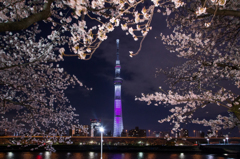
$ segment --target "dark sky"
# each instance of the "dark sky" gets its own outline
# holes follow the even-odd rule
[[[123,32],[120,27],[107,35],[108,39],[103,42],[99,48],[94,54],[91,60],[88,61],[80,60],[76,57],[65,57],[61,65],[68,73],[76,75],[81,82],[88,87],[94,88],[91,92],[79,86],[68,90],[66,94],[70,100],[72,105],[76,108],[79,118],[80,124],[86,125],[90,125],[90,119],[101,119],[103,125],[107,131],[113,130],[114,102],[114,85],[113,83],[115,62],[116,58],[116,39],[120,39],[119,47],[121,66],[121,76],[124,80],[122,86],[122,97],[123,117],[124,129],[128,130],[133,129],[137,126],[141,129],[145,129],[153,131],[169,131],[171,127],[170,123],[159,124],[158,120],[162,119],[170,115],[169,111],[169,107],[149,105],[145,102],[135,101],[135,96],[141,96],[141,93],[152,93],[158,91],[158,87],[162,86],[163,89],[167,90],[167,86],[164,82],[165,78],[164,75],[155,77],[156,68],[165,68],[180,65],[183,61],[183,59],[178,58],[172,53],[166,50],[160,39],[155,39],[154,37],[159,36],[161,32],[164,34],[170,34],[170,30],[166,28],[165,16],[155,15],[152,24],[153,30],[149,32],[144,42],[140,54],[131,58],[129,56],[129,51],[135,52],[138,50],[140,41],[135,42],[131,35],[126,35],[126,32]],[[226,110],[221,109],[214,107],[199,110],[198,117],[205,117],[211,112],[215,114],[215,115]],[[193,129],[207,131],[205,127],[193,124],[189,125],[184,124],[183,128],[188,128],[191,136]],[[233,132],[237,135],[237,129]]]

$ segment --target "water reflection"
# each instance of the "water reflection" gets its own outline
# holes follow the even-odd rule
[[[95,152],[89,152],[89,156],[90,158],[88,159],[94,159],[95,157]]]
[[[112,159],[122,159],[122,154],[113,154],[111,158]],[[103,157],[103,159],[104,159],[104,158]]]
[[[214,159],[214,157],[211,153],[210,155],[207,155],[207,159]]]
[[[203,159],[203,156],[200,154],[194,154],[193,157],[194,155],[194,159]]]
[[[148,159],[156,159],[156,153],[148,153],[147,156]]]
[[[53,158],[56,159],[60,158],[60,154],[58,153],[50,153],[50,158],[53,159]],[[64,154],[64,156],[65,156],[65,155]]]
[[[124,159],[132,159],[132,154],[130,153],[124,153]]]
[[[14,157],[14,156],[13,152],[8,152],[7,155],[7,159],[13,159]]]
[[[232,154],[224,154],[220,155],[212,154],[204,154],[178,153],[174,153],[148,152],[134,152],[120,153],[116,153],[104,152],[103,155],[103,159],[235,159],[239,158],[239,156]],[[60,152],[52,153],[47,151],[45,152],[0,152],[0,159],[99,159],[100,157],[100,152]]]
[[[0,159],[4,158],[6,155],[5,153],[0,153]]]
[[[180,153],[179,158],[181,159],[185,159],[185,157],[184,153]]]
[[[139,159],[143,159],[143,152],[139,152],[138,155],[138,157]]]
[[[51,153],[52,152],[46,151],[44,154],[44,159],[50,159]]]
[[[82,153],[73,153],[69,154],[68,152],[68,155],[66,159],[76,159],[74,158],[78,159],[82,159],[83,158],[84,159],[84,154]],[[86,154],[87,156],[89,155],[87,154]],[[91,159],[90,157],[89,159]]]
[[[36,159],[42,159],[42,155],[37,155]]]
[[[30,152],[25,152],[20,156],[23,158],[29,158],[29,159],[33,158],[34,154]],[[36,159],[40,159],[42,158],[38,158]]]
[[[178,158],[178,154],[170,154],[170,159],[174,159]]]

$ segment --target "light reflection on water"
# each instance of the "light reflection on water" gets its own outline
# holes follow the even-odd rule
[[[207,159],[214,159],[213,155],[211,154],[209,155],[207,155]]]
[[[113,153],[103,152],[103,159],[235,159],[240,158],[240,156],[239,156],[232,154],[225,154],[221,155],[211,154],[201,154],[181,153],[172,153],[142,152],[135,152],[117,153]],[[59,152],[53,153],[46,151],[44,152],[0,152],[0,159],[100,159],[100,153],[98,152]]]
[[[22,157],[22,158],[26,159],[24,158],[33,158],[34,154],[30,152],[26,152],[21,155]]]
[[[185,157],[184,153],[180,153],[179,157],[181,158],[179,159],[184,159]]]
[[[143,159],[143,152],[138,152],[138,157],[139,159]]]
[[[44,156],[45,159],[50,159],[51,155],[52,155],[51,152],[45,151]]]

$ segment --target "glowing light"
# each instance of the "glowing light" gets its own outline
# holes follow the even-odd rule
[[[143,152],[139,152],[138,156],[141,158],[143,157]]]
[[[214,156],[212,155],[207,155],[207,159],[214,159]]]
[[[180,157],[181,159],[184,158],[184,153],[180,153]]]
[[[104,128],[102,127],[100,127],[99,130],[100,132],[104,132]]]
[[[12,152],[8,152],[7,156],[10,158],[13,157],[13,153]]]
[[[47,151],[46,151],[44,156],[46,156],[43,158],[47,159],[51,159],[50,158],[51,153]]]
[[[115,97],[120,97],[121,95],[121,86],[120,85],[116,85],[115,88]]]
[[[89,152],[89,154],[90,158],[94,158],[94,152]]]

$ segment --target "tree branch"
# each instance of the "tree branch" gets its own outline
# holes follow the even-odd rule
[[[240,17],[240,12],[239,11],[229,10],[217,10],[216,15],[222,15],[229,16]],[[215,9],[209,8],[205,10],[207,11],[206,12],[210,14],[214,14],[215,13]]]
[[[216,63],[216,65],[223,68],[228,67],[232,69],[233,70],[240,70],[239,66],[232,66],[228,64],[222,63]],[[213,66],[214,65],[213,62],[202,62],[202,65],[205,66]]]
[[[232,108],[230,108],[230,111],[234,113],[234,114],[240,122],[240,110],[239,112],[240,106],[239,102],[240,100],[240,96],[237,97],[237,99],[236,97],[232,103]]]
[[[0,23],[0,32],[11,31],[17,31],[22,30],[28,28],[28,27],[36,22],[46,19],[51,15],[51,4],[52,4],[54,0],[48,0],[48,3],[45,3],[41,12],[34,14],[30,15],[30,16],[19,21],[14,22]]]

